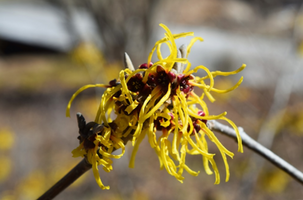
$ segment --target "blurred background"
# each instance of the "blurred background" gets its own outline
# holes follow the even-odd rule
[[[189,59],[193,66],[204,65],[213,70],[229,71],[239,68],[244,62],[248,67],[239,74],[232,77],[217,78],[215,83],[218,88],[227,88],[235,83],[243,75],[245,80],[238,89],[230,93],[216,96],[217,102],[208,104],[211,114],[218,114],[224,111],[228,111],[228,117],[245,130],[249,135],[303,172],[303,78],[303,15],[302,0],[190,0],[184,1],[160,0],[78,0],[10,1],[0,0],[0,196],[0,200],[36,199],[82,159],[72,157],[71,151],[78,146],[78,132],[75,114],[80,111],[88,121],[93,121],[97,106],[103,91],[99,89],[89,89],[80,94],[73,104],[71,110],[71,118],[65,118],[65,109],[69,99],[76,90],[85,84],[96,83],[106,83],[112,79],[117,78],[119,70],[123,69],[123,54],[127,51],[136,67],[146,62],[148,54],[155,42],[164,36],[164,30],[157,25],[164,23],[175,33],[194,31],[196,36],[204,37],[204,42],[194,44]],[[231,177],[229,182],[225,184],[225,170],[220,154],[216,159],[221,174],[222,184],[214,185],[215,177],[206,175],[203,169],[201,156],[188,156],[188,165],[194,169],[202,171],[197,178],[185,173],[185,180],[182,185],[164,170],[160,170],[157,156],[146,141],[142,143],[136,161],[135,169],[127,168],[132,147],[128,146],[126,154],[120,160],[114,160],[112,172],[106,173],[99,166],[102,183],[112,186],[109,191],[102,191],[95,182],[92,172],[88,172],[71,186],[60,194],[56,199],[107,199],[111,200],[130,199],[151,200],[166,199],[170,200],[193,199],[218,200],[263,199],[269,200],[302,199],[303,194],[302,185],[291,178],[285,173],[246,148],[243,154],[237,153],[237,145],[233,140],[217,133],[218,138],[229,150],[236,152],[234,158],[229,160]],[[190,38],[177,40],[178,45],[189,43]],[[214,145],[210,145],[210,152],[219,153]]]

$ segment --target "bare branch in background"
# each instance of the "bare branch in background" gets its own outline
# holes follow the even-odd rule
[[[147,52],[146,51],[149,39],[151,38],[154,15],[159,2],[159,0],[142,0],[144,1],[136,0],[125,1],[119,0],[115,1],[107,0],[80,0],[74,1],[66,0],[62,1],[54,0],[46,0],[49,4],[62,10],[62,13],[66,19],[65,27],[71,36],[75,45],[82,39],[75,28],[71,19],[71,12],[77,10],[77,8],[84,8],[91,17],[97,27],[97,33],[98,41],[102,41],[102,47],[98,46],[102,51],[109,62],[123,59],[123,55],[121,52],[127,51],[134,60],[138,60],[139,58],[146,57]]]
[[[277,82],[276,85],[273,101],[268,112],[266,117],[261,126],[257,140],[258,144],[263,144],[267,149],[271,149],[273,142],[275,136],[278,130],[279,124],[281,124],[284,117],[289,100],[292,92],[294,81],[296,77],[299,66],[294,60],[290,60],[288,65],[297,66],[292,70],[286,67],[280,70],[280,77]],[[259,176],[261,171],[264,166],[264,159],[263,159],[256,155],[253,155],[250,159],[248,165],[250,169],[249,172],[245,174],[242,180],[241,186],[242,190],[239,192],[248,199],[252,199],[252,195],[254,191],[253,188]],[[294,48],[291,44],[288,49],[285,50],[285,54],[295,53],[293,52]],[[293,32],[295,32],[295,24],[294,26]],[[254,168],[253,166],[259,166]]]
[[[81,1],[86,8],[92,15],[97,25],[99,34],[104,44],[104,53],[107,59],[112,60],[122,60],[123,56],[120,52],[129,52],[132,58],[140,58],[145,51],[137,52],[136,49],[146,49],[152,30],[152,22],[154,11],[159,1],[148,0],[142,1],[135,0],[129,1],[112,1],[106,0],[102,1],[94,0]],[[132,44],[128,42],[132,40]],[[135,39],[130,38],[135,36]],[[133,50],[136,53],[132,53]]]
[[[302,184],[303,184],[303,173],[278,156],[271,151],[266,148],[256,141],[254,140],[248,135],[244,132],[243,128],[239,128],[239,130],[242,140],[242,144],[250,149],[260,155],[264,158],[269,161],[276,166],[284,171],[295,179]],[[214,120],[213,120],[209,122],[210,126],[211,129],[221,133],[235,139],[237,142],[237,137],[235,131],[231,128],[218,122]]]

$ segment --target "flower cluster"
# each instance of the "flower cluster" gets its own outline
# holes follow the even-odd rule
[[[211,72],[205,66],[198,66],[191,70],[191,63],[186,59],[193,44],[197,41],[204,41],[199,37],[193,37],[188,46],[183,45],[179,50],[176,46],[175,40],[181,37],[193,36],[193,32],[174,34],[164,25],[159,25],[166,30],[165,37],[157,42],[153,48],[146,63],[141,65],[135,70],[129,58],[126,59],[128,68],[120,71],[119,79],[106,84],[87,85],[79,89],[72,97],[67,108],[67,117],[73,99],[82,91],[91,87],[103,87],[107,88],[103,95],[94,122],[100,126],[91,126],[91,133],[80,138],[80,146],[72,152],[74,157],[84,156],[93,167],[93,171],[96,181],[102,189],[110,189],[102,184],[98,171],[98,165],[103,165],[106,172],[112,170],[112,163],[111,158],[119,158],[124,154],[126,141],[131,140],[134,147],[129,166],[134,167],[136,153],[142,140],[146,137],[158,156],[161,168],[165,168],[167,172],[181,182],[185,179],[182,175],[184,170],[192,175],[197,176],[199,172],[193,171],[186,163],[186,155],[202,155],[204,168],[207,174],[215,173],[216,180],[215,185],[220,182],[219,172],[212,154],[208,150],[207,138],[217,146],[225,163],[226,171],[226,182],[229,178],[229,169],[226,155],[232,158],[234,154],[224,147],[207,125],[207,120],[220,119],[227,121],[236,131],[238,142],[238,151],[243,152],[241,140],[237,127],[233,122],[225,117],[226,111],[219,115],[210,115],[206,104],[204,100],[205,96],[213,103],[214,99],[211,93],[226,93],[236,88],[241,84],[243,77],[231,88],[223,90],[214,87],[214,76],[226,76],[238,73],[245,68],[245,65],[232,72],[223,72],[219,71]],[[161,44],[169,45],[170,53],[169,57],[163,58],[161,52]],[[204,77],[193,76],[200,68],[208,74]],[[159,61],[153,63],[151,62],[155,50]],[[113,151],[121,148],[123,152],[119,155],[112,155]],[[194,92],[195,87],[202,89],[202,94],[198,95]]]

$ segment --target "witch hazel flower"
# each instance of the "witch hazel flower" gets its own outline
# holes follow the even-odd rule
[[[159,24],[166,32],[164,38],[156,42],[146,62],[135,69],[129,57],[125,54],[126,69],[120,71],[118,79],[110,81],[109,84],[97,84],[83,86],[73,95],[67,106],[66,114],[68,117],[71,104],[75,97],[85,89],[93,87],[103,87],[107,89],[102,96],[96,116],[95,121],[86,124],[86,131],[80,132],[80,145],[72,152],[74,157],[83,156],[91,164],[96,181],[102,189],[109,189],[109,186],[104,186],[99,175],[98,166],[103,164],[103,169],[108,172],[112,170],[112,158],[118,159],[125,153],[125,144],[130,140],[134,147],[132,153],[129,166],[134,167],[136,154],[143,139],[147,138],[150,145],[155,151],[159,159],[161,169],[165,168],[167,172],[182,183],[184,178],[182,173],[186,171],[195,177],[200,173],[193,170],[186,164],[186,156],[191,155],[201,155],[203,160],[202,164],[207,174],[215,174],[215,184],[220,184],[220,175],[214,159],[215,154],[209,152],[207,138],[217,146],[225,164],[226,172],[226,182],[230,177],[227,156],[232,158],[234,154],[226,149],[207,125],[207,120],[225,120],[233,127],[237,134],[238,146],[238,151],[243,152],[241,138],[237,127],[232,121],[225,117],[228,113],[224,112],[218,115],[210,115],[207,105],[203,99],[207,98],[212,102],[216,101],[211,93],[226,93],[235,89],[241,84],[243,77],[232,87],[227,89],[219,89],[214,87],[214,77],[219,76],[227,76],[239,73],[246,67],[245,63],[238,69],[231,72],[212,71],[201,65],[191,69],[191,64],[187,58],[194,43],[198,41],[203,41],[202,37],[193,37],[188,46],[183,45],[178,49],[174,40],[183,37],[194,36],[193,32],[174,34],[163,24]],[[161,44],[165,44],[169,47],[170,55],[164,58],[161,53]],[[193,76],[199,70],[204,70],[207,75],[203,77]],[[150,62],[155,51],[158,59],[155,63]],[[123,152],[119,155],[113,155],[112,152],[121,148]],[[195,88],[200,88],[201,94],[195,94]]]

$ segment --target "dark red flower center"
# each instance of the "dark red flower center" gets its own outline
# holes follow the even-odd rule
[[[137,74],[130,78],[130,79],[127,84],[129,90],[133,92],[137,92],[141,90],[144,86],[144,83],[142,81],[143,78],[141,74],[139,73]]]

